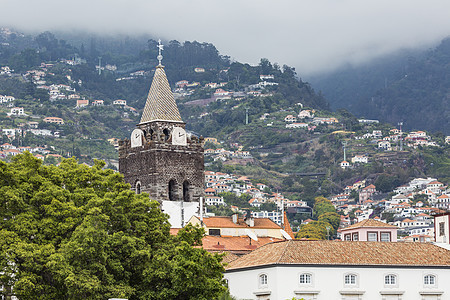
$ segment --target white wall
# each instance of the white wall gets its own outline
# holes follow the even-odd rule
[[[231,294],[239,299],[258,299],[254,292],[270,291],[270,297],[260,299],[277,299],[284,300],[296,298],[333,300],[338,299],[366,299],[371,300],[380,299],[400,299],[404,300],[425,299],[431,299],[450,300],[450,269],[424,268],[388,268],[372,267],[368,268],[356,267],[320,267],[278,266],[251,270],[225,273],[225,277],[228,281]],[[344,276],[349,272],[358,275],[358,283],[355,287],[344,286]],[[311,273],[314,281],[308,286],[300,286],[299,277],[301,273]],[[424,287],[423,277],[427,274],[435,274],[437,283],[434,287]],[[384,286],[384,277],[388,274],[395,274],[397,278],[397,285],[393,287]],[[268,287],[260,287],[258,283],[259,275],[263,273],[268,274]],[[307,295],[294,292],[298,291],[317,291],[320,293]],[[355,294],[349,297],[344,296],[341,292],[348,292]],[[431,295],[436,292],[444,292],[441,296]],[[421,292],[428,292],[430,295],[422,296]]]
[[[169,222],[172,228],[182,228],[190,219],[193,215],[198,216],[199,212],[199,202],[192,202],[170,201],[162,201],[161,209],[165,213],[169,215]],[[182,206],[184,211],[184,217],[182,221],[181,216]]]

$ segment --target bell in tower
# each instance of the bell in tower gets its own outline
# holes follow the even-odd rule
[[[119,172],[123,174],[126,182],[130,184],[133,190],[137,193],[147,192],[150,198],[159,201],[164,212],[169,214],[172,227],[183,227],[192,215],[196,215],[199,210],[199,203],[204,187],[204,160],[203,139],[187,133],[185,129],[185,124],[182,120],[162,64],[161,63],[163,46],[159,43],[159,53],[158,57],[159,63],[156,69],[140,122],[132,132],[130,140],[126,139],[119,142]]]

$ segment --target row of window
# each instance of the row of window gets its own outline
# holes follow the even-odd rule
[[[391,240],[391,233],[389,232],[380,232],[380,233],[379,237],[377,232],[368,232],[367,235],[367,241],[373,241],[390,242]],[[344,239],[347,241],[358,241],[359,239],[359,235],[358,233],[354,233],[352,234],[346,234],[344,235]]]
[[[344,285],[357,285],[358,275],[354,274],[346,274],[344,277]],[[384,276],[384,284],[389,286],[393,286],[397,285],[397,275],[393,274],[389,274]],[[312,284],[312,274],[308,273],[302,273],[299,277],[299,283],[303,285]],[[426,286],[432,286],[436,284],[436,275],[428,274],[423,277],[423,284]],[[268,278],[267,274],[260,274],[259,277],[259,286],[266,286],[268,283]]]

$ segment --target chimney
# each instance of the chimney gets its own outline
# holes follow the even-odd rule
[[[245,218],[245,223],[250,227],[254,227],[254,219],[251,214],[251,212],[252,211],[248,210]]]
[[[238,222],[238,214],[236,213],[232,215],[232,219],[233,223],[237,224]]]

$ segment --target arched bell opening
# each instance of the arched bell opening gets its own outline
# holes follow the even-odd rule
[[[190,183],[188,181],[184,181],[183,184],[183,201],[188,202],[192,201],[191,200],[190,191]]]
[[[167,128],[163,130],[164,140],[165,141],[167,141],[168,140],[170,136],[170,133],[169,128],[168,130]]]
[[[148,134],[150,140],[153,140],[153,136],[154,132],[152,129],[149,129]]]
[[[137,181],[135,184],[135,192],[136,194],[140,194],[141,192],[141,185],[140,181]]]
[[[170,201],[176,201],[176,194],[177,186],[176,181],[172,179],[172,180],[169,181],[168,186],[168,197]]]

